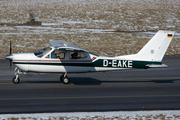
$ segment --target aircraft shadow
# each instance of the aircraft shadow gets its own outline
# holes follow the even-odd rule
[[[48,80],[44,81],[39,81],[41,80],[35,81],[36,80],[30,81],[26,81],[24,80],[20,82],[20,84],[23,83],[60,83],[60,81],[49,81],[51,80],[47,81]]]
[[[73,83],[75,85],[101,85],[101,83],[147,83],[145,82],[149,83],[147,82],[152,83],[152,82],[155,83],[174,83],[175,81],[179,81],[180,79],[171,79],[161,80],[157,79],[156,81],[156,79],[150,80],[152,79],[146,80],[141,81],[143,80],[133,80],[131,81],[127,80],[129,81],[123,80],[124,81],[118,80],[111,80],[113,81],[109,80],[108,81],[104,80],[100,80],[88,77],[71,77],[70,79],[72,84]]]
[[[70,80],[70,82],[74,84],[75,85],[101,85],[102,81],[100,81],[100,80],[88,77],[71,77]]]
[[[79,85],[101,85],[103,83],[149,83],[147,82],[152,83],[152,82],[155,83],[174,83],[176,81],[180,81],[180,79],[168,79],[164,80],[160,79],[156,79],[150,80],[152,79],[144,80],[140,79],[142,80],[135,79],[137,80],[114,80],[110,81],[112,80],[100,80],[89,77],[71,77],[69,78],[70,80],[70,84]],[[63,83],[59,81],[49,80],[48,80],[42,81],[44,80],[39,81],[41,80],[37,81],[33,80],[34,81],[25,81],[25,80],[20,83]]]
[[[79,85],[99,85],[103,82],[101,81],[93,78],[87,77],[71,77],[69,78],[70,80],[70,84]],[[23,83],[63,83],[59,80],[60,81],[48,80],[43,80],[45,81],[41,80],[40,80],[24,81],[26,80],[20,82]]]

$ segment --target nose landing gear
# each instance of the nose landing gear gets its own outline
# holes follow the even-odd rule
[[[20,71],[21,70],[16,67],[14,71],[15,71],[15,76],[12,80],[14,84],[18,84],[20,81],[19,74],[23,73]]]
[[[12,80],[14,84],[18,84],[20,81],[19,76],[17,74]]]

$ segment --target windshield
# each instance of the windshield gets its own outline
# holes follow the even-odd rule
[[[50,51],[52,48],[48,47],[41,49],[34,52],[35,56],[40,57],[40,58]]]

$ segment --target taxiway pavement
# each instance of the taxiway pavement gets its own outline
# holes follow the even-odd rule
[[[0,113],[32,113],[55,112],[74,112],[97,111],[103,111],[144,110],[180,110],[180,56],[176,57],[164,57],[163,63],[168,65],[168,68],[142,69],[109,72],[101,73],[103,72],[95,73],[73,74],[68,74],[71,84],[65,85],[59,81],[60,74],[40,74],[36,75],[32,74],[20,75],[21,83],[19,84],[13,84],[12,79],[14,76],[13,68],[10,72],[9,61],[0,61]]]

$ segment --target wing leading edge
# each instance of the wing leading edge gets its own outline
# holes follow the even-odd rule
[[[60,50],[68,51],[81,52],[90,52],[88,51],[83,49],[71,43],[66,42],[62,41],[50,41],[50,44],[54,47],[59,47]]]

